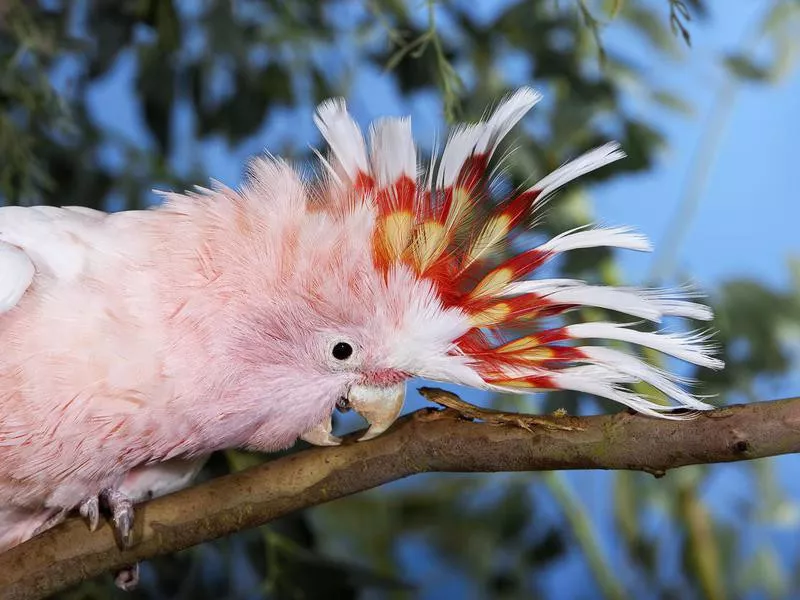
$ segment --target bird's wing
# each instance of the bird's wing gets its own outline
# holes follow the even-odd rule
[[[15,306],[32,282],[35,271],[33,263],[24,251],[14,246],[4,242],[0,242],[0,314],[4,313]]]
[[[0,315],[15,307],[38,275],[42,275],[51,278],[60,279],[73,277],[83,271],[88,252],[92,246],[92,238],[100,223],[107,215],[103,212],[81,207],[58,208],[47,206],[28,207],[9,206],[0,208]]]

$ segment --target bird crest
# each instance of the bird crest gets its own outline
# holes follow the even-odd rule
[[[434,282],[444,307],[460,309],[473,327],[455,343],[457,352],[467,357],[488,388],[519,392],[541,389],[571,389],[605,396],[651,414],[663,414],[673,408],[632,393],[622,385],[644,381],[685,407],[710,409],[677,385],[678,378],[623,352],[604,346],[578,346],[565,343],[580,339],[618,340],[650,347],[704,367],[721,368],[723,363],[712,356],[707,333],[685,335],[648,333],[624,324],[604,322],[565,325],[515,337],[516,332],[535,329],[548,318],[582,306],[598,307],[656,322],[669,315],[710,321],[710,309],[670,291],[597,286],[570,279],[530,279],[538,268],[561,253],[580,248],[611,247],[643,251],[652,249],[647,239],[625,227],[606,228],[584,227],[563,233],[540,245],[510,256],[505,251],[562,185],[626,156],[617,143],[607,143],[565,164],[531,186],[495,201],[488,197],[489,167],[501,140],[542,97],[536,91],[524,87],[501,101],[492,113],[479,123],[458,125],[451,132],[440,156],[436,156],[427,170],[420,170],[409,118],[382,118],[371,124],[367,142],[341,99],[328,100],[319,106],[314,120],[331,149],[328,157],[319,156],[327,172],[325,184],[331,204],[346,210],[354,202],[372,202],[376,216],[372,248],[375,267],[386,273],[397,268],[408,268],[417,276]]]

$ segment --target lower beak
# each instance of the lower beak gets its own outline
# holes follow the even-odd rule
[[[313,445],[322,446],[332,446],[339,445],[343,441],[339,437],[332,435],[332,420],[330,414],[325,420],[315,427],[299,437],[301,439]]]
[[[383,387],[364,385],[355,385],[351,387],[347,396],[348,405],[364,417],[369,424],[368,431],[357,441],[366,441],[376,437],[388,429],[397,418],[403,407],[405,394],[405,384],[401,383],[391,386]],[[304,440],[315,445],[326,446],[337,445],[341,443],[341,439],[331,434],[331,418],[329,417],[321,423],[300,437]]]

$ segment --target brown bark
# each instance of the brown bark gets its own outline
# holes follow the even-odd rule
[[[800,451],[800,398],[727,407],[684,421],[657,420],[630,413],[579,418],[566,416],[512,417],[460,407],[455,396],[433,390],[424,391],[429,398],[460,410],[420,410],[399,420],[388,432],[370,442],[356,443],[350,435],[341,447],[313,448],[143,504],[137,508],[134,548],[120,552],[108,524],[91,534],[82,520],[75,518],[0,556],[0,597],[11,600],[39,598],[133,562],[173,552],[247,528],[258,526],[291,512],[369,489],[416,473],[437,471],[466,472],[534,471],[564,469],[632,469],[660,476],[670,469],[681,466],[754,459]],[[466,419],[463,414],[483,419],[479,422]]]

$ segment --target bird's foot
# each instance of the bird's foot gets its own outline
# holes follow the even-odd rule
[[[112,488],[107,488],[97,495],[87,499],[79,505],[79,512],[86,521],[91,532],[97,530],[100,524],[101,503],[110,515],[114,530],[123,549],[131,548],[133,539],[134,508],[132,499],[124,493]],[[135,563],[116,572],[114,576],[115,586],[124,591],[133,591],[139,584],[139,564]]]
[[[139,563],[124,568],[120,570],[115,574],[114,581],[115,585],[120,589],[124,591],[132,591],[138,586],[140,574]]]
[[[112,488],[108,488],[101,491],[97,496],[91,497],[82,502],[79,507],[80,514],[86,520],[90,530],[95,532],[100,524],[101,506],[109,512],[114,530],[117,535],[123,549],[131,548],[133,539],[134,509],[132,500],[124,493]]]

